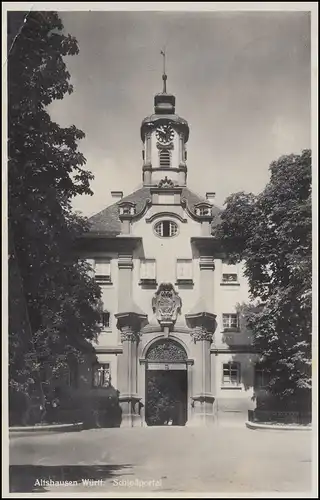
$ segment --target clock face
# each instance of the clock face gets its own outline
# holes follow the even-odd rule
[[[164,143],[168,143],[173,140],[174,136],[174,131],[171,127],[170,125],[163,125],[159,126],[156,132],[156,136],[159,142]]]

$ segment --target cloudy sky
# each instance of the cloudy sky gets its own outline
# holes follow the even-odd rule
[[[86,137],[79,145],[87,160],[87,168],[93,172],[95,179],[92,183],[93,197],[78,197],[73,206],[89,216],[111,203],[110,190],[122,190],[125,196],[141,185],[141,154],[140,125],[143,118],[153,112],[153,97],[161,88],[162,59],[159,51],[166,45],[167,57],[168,91],[176,95],[176,112],[189,121],[190,135],[188,146],[188,187],[200,194],[215,190],[217,205],[222,206],[227,194],[241,190],[257,192],[263,189],[269,177],[268,164],[283,154],[296,153],[310,146],[310,22],[308,13],[298,12],[224,12],[173,13],[167,12],[60,12],[66,31],[78,38],[80,54],[66,60],[74,86],[74,93],[53,104],[50,111],[54,120],[65,126],[74,124],[86,133]]]

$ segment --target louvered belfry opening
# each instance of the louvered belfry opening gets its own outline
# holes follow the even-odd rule
[[[171,164],[171,155],[169,150],[163,149],[164,150],[160,150],[159,155],[160,163],[160,167],[169,168],[170,168]]]

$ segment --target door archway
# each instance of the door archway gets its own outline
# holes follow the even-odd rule
[[[188,389],[187,362],[188,356],[183,346],[177,341],[173,339],[160,339],[152,344],[149,348],[146,354],[146,405],[145,418],[148,426],[163,425],[177,425],[182,426],[186,424],[188,415],[187,414]]]

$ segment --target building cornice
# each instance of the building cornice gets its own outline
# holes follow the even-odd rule
[[[140,245],[142,244],[142,237],[139,237],[128,235],[111,236],[107,234],[99,233],[86,233],[76,240],[75,245],[75,251],[79,253],[86,252],[103,251],[106,247],[106,241],[108,246],[107,247],[109,252],[128,251],[132,251]]]
[[[191,244],[197,248],[201,253],[204,252],[217,252],[222,255],[224,254],[223,249],[222,240],[218,239],[213,236],[201,236],[197,237],[192,237],[190,238]]]
[[[109,347],[103,346],[94,346],[96,353],[101,354],[105,353],[106,354],[122,354],[123,350],[122,344],[121,346],[107,346]]]
[[[215,354],[259,354],[257,350],[251,345],[236,345],[228,348],[224,347],[218,347],[214,346],[210,349],[210,353]]]

